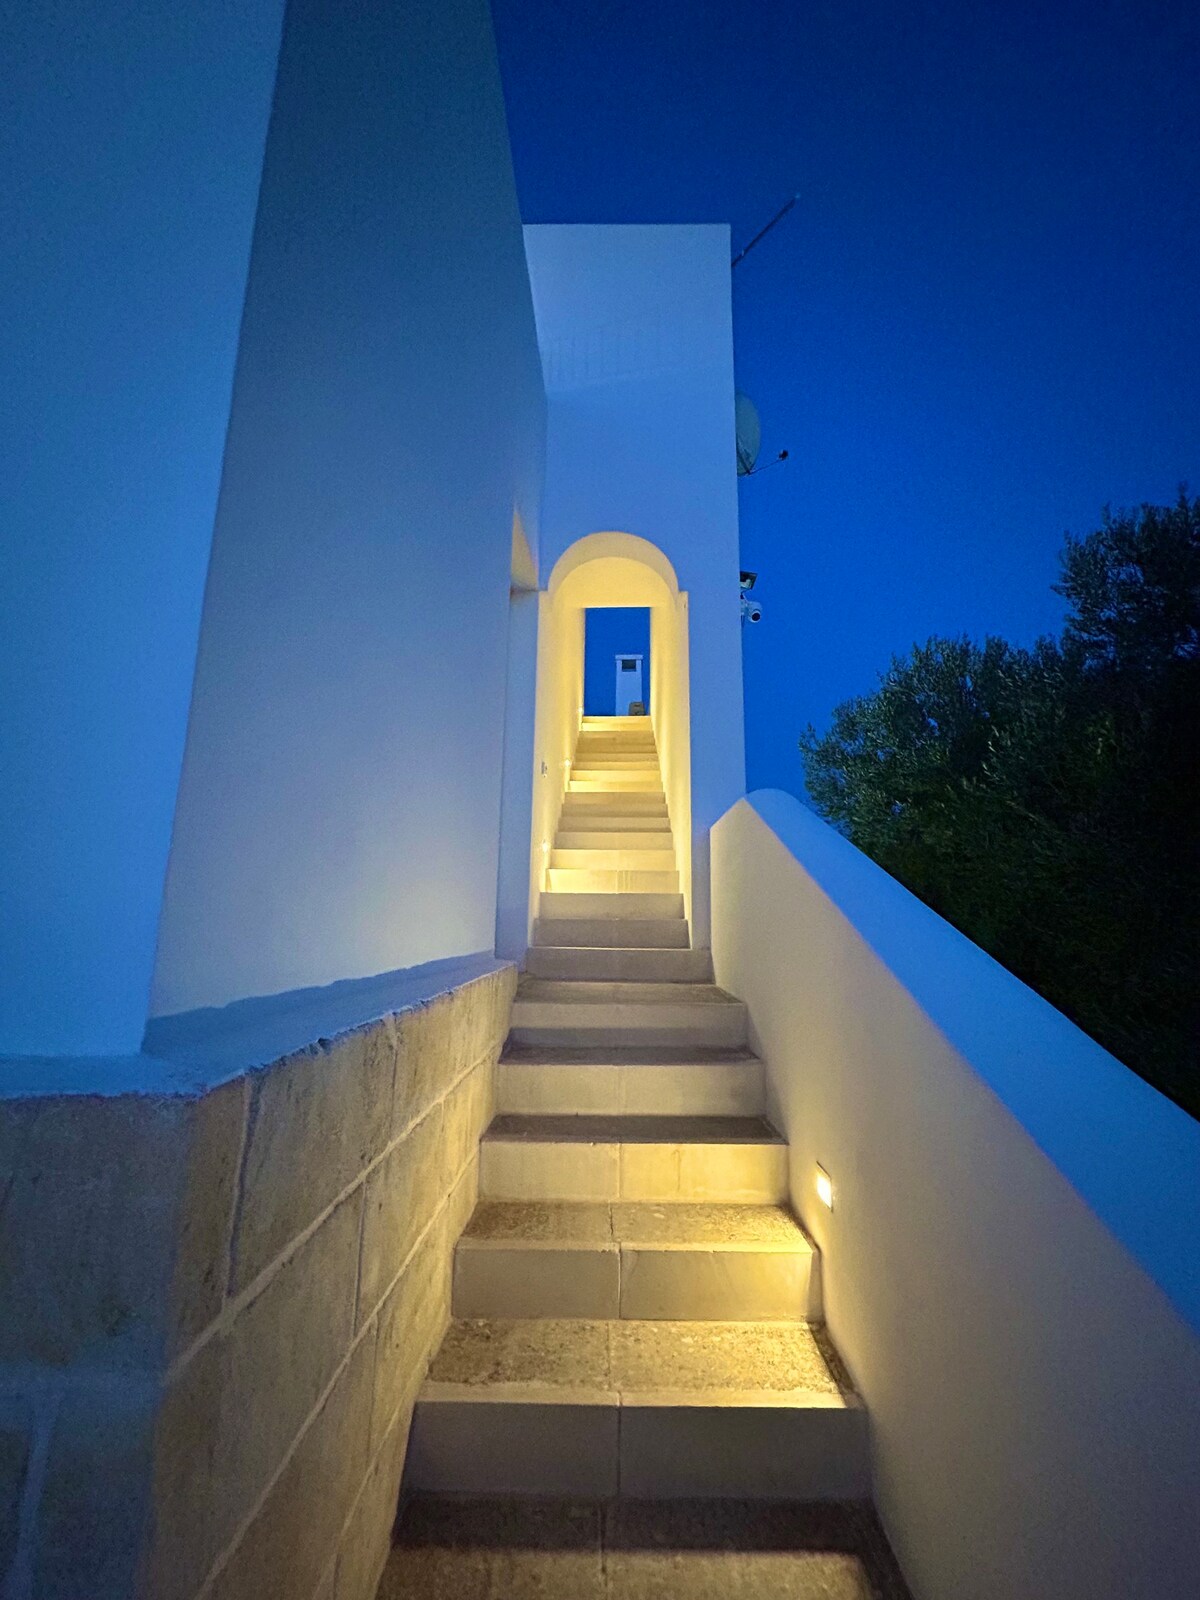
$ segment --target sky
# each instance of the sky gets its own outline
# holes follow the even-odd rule
[[[613,608],[589,608],[585,613],[584,710],[587,715],[613,715],[616,697],[616,679],[615,658],[618,653],[642,654],[643,658],[642,686],[644,702],[648,707],[650,679],[650,614],[647,608]]]
[[[958,0],[929,3],[630,0],[493,0],[520,202],[525,221],[729,221],[737,248],[794,192],[799,204],[733,274],[736,379],[760,409],[764,460],[787,447],[789,461],[739,484],[742,565],[758,571],[764,621],[744,632],[748,787],[803,788],[796,740],[808,721],[824,728],[836,703],[872,688],[891,656],[934,634],[997,634],[1022,643],[1059,626],[1062,604],[1052,592],[1063,535],[1096,527],[1103,507],[1172,499],[1183,480],[1200,489],[1200,4]]]

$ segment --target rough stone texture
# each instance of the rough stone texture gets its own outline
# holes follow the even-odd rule
[[[610,1389],[609,1324],[601,1320],[539,1318],[535,1319],[455,1321],[429,1368],[430,1381],[481,1386],[515,1383],[595,1389]]]
[[[428,1371],[432,1382],[473,1386],[524,1384],[646,1394],[675,1390],[703,1390],[717,1393],[809,1390],[831,1395],[841,1392],[809,1326],[795,1323],[635,1321],[533,1318],[457,1320],[451,1326]]]
[[[397,1542],[379,1590],[379,1600],[488,1600],[580,1596],[582,1600],[784,1600],[910,1600],[872,1511],[861,1504],[794,1505],[765,1502],[502,1500],[419,1495],[406,1506],[397,1531]]]
[[[5,1315],[0,1321],[0,1361],[62,1368],[79,1361],[120,1368],[160,1366],[211,1319],[221,1302],[237,1161],[242,1135],[242,1085],[230,1084],[199,1099],[152,1096],[74,1096],[0,1101],[0,1171],[8,1175],[7,1201],[0,1216],[0,1280],[5,1286]]]
[[[612,1382],[620,1391],[693,1390],[781,1391],[807,1389],[833,1394],[839,1391],[809,1328],[801,1323],[763,1323],[620,1321],[610,1325]]]
[[[479,1204],[464,1233],[468,1239],[536,1243],[600,1244],[607,1243],[733,1246],[760,1251],[773,1248],[791,1250],[812,1248],[805,1234],[786,1206],[627,1202],[612,1204],[578,1202],[484,1201]]]
[[[254,1075],[241,1204],[235,1241],[232,1293],[246,1286],[383,1151],[389,1137],[396,1054],[395,1024],[387,1018],[289,1057]]]
[[[158,1393],[155,1385],[127,1380],[100,1389],[66,1393],[55,1420],[41,1497],[34,1556],[33,1593],[41,1600],[84,1600],[93,1596],[132,1595],[150,1509],[148,1485]]]
[[[0,1560],[29,1562],[38,1598],[162,1600],[220,1600],[370,1600],[394,1515],[415,1394],[449,1317],[451,1250],[477,1202],[477,1133],[490,1112],[492,1074],[516,981],[510,968],[470,982],[422,1007],[322,1040],[203,1094],[58,1095],[0,1102],[0,1284]],[[48,1446],[45,1484],[28,1528],[17,1515],[35,1441]],[[57,1415],[47,1402],[46,1373],[67,1383]],[[402,1050],[408,1075],[397,1091]],[[386,1292],[410,1251],[410,1266]]]
[[[373,1336],[359,1344],[256,1515],[211,1589],[212,1600],[241,1600],[252,1595],[308,1596],[320,1580],[366,1469],[374,1353]]]
[[[411,1401],[424,1369],[424,1358],[440,1337],[448,1312],[449,1290],[449,1263],[440,1237],[431,1230],[418,1248],[404,1272],[379,1311],[379,1345],[371,1429],[371,1449],[382,1440],[400,1409]]]
[[[400,1528],[401,1543],[388,1563],[377,1600],[416,1600],[498,1600],[502,1596],[538,1596],[545,1600],[600,1600],[609,1593],[604,1577],[600,1535],[601,1513],[599,1506],[569,1502],[466,1502],[460,1507],[445,1501],[427,1501],[420,1498],[407,1509]]]
[[[189,1596],[227,1544],[250,1506],[255,1503],[338,1367],[351,1341],[362,1192],[360,1188],[330,1214],[229,1326],[208,1341],[169,1389],[159,1421],[153,1490],[159,1529],[152,1568],[158,1595]],[[197,1494],[197,1460],[211,1459],[214,1469],[203,1494]]]
[[[503,1202],[485,1200],[480,1202],[465,1231],[465,1237],[479,1240],[539,1243],[566,1243],[605,1244],[612,1240],[611,1206],[603,1203],[569,1202],[552,1203],[531,1201]]]
[[[443,1110],[440,1104],[427,1113],[369,1174],[367,1179],[358,1316],[360,1323],[373,1314],[443,1197],[440,1181],[450,1169],[443,1166]]]
[[[337,1600],[372,1600],[389,1553],[398,1507],[398,1494],[411,1420],[411,1406],[398,1416],[385,1437],[372,1465],[344,1532],[338,1559],[334,1592]]]
[[[11,1566],[17,1549],[21,1503],[27,1472],[31,1441],[31,1418],[28,1405],[22,1396],[0,1396],[0,1585]]]

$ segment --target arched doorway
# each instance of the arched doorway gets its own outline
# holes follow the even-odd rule
[[[548,871],[567,781],[583,721],[584,619],[589,608],[644,607],[650,612],[650,721],[658,755],[686,918],[691,916],[691,777],[688,600],[666,555],[649,540],[624,532],[596,532],[577,540],[557,561],[539,598],[535,741],[529,883],[531,920],[536,914],[539,896],[548,886]]]

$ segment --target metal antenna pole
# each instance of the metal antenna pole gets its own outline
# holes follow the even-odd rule
[[[794,194],[777,212],[771,219],[749,242],[745,247],[732,258],[731,269],[735,267],[778,223],[792,209],[799,199],[799,194]]]

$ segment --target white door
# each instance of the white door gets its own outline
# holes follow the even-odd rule
[[[619,654],[615,658],[616,676],[615,715],[620,716],[630,715],[630,705],[640,704],[644,707],[642,683],[643,655]]]

